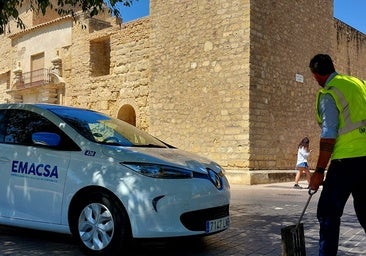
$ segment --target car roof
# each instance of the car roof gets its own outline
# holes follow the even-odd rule
[[[0,104],[0,108],[2,109],[13,108],[23,108],[34,107],[46,110],[59,109],[70,109],[89,110],[87,109],[79,108],[68,106],[54,104],[44,103],[6,103],[4,104]],[[91,109],[90,111],[92,111]]]
[[[61,105],[53,104],[36,103],[34,104],[33,105],[40,108],[49,110],[56,109],[80,109],[80,110],[83,108],[78,108],[74,107]],[[88,109],[84,109],[82,110],[86,110]]]

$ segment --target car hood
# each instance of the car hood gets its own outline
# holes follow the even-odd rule
[[[204,157],[188,152],[179,149],[171,148],[159,148],[137,147],[109,147],[102,150],[106,156],[115,158],[118,162],[129,162],[152,163],[161,164],[173,166],[182,167],[194,171],[202,173],[207,173],[207,168],[213,169],[217,173],[221,171],[221,167],[216,163]]]

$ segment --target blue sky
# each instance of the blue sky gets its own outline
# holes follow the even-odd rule
[[[118,5],[119,7],[120,14],[123,20],[123,22],[126,22],[137,19],[137,18],[144,17],[149,15],[149,0],[133,0],[132,4],[130,7],[126,7],[122,5]]]
[[[366,0],[334,0],[334,17],[353,27],[363,33],[366,34]]]
[[[334,0],[334,17],[335,17],[365,34],[366,34],[366,0]],[[149,15],[149,0],[134,0],[131,7],[127,7],[121,6],[120,11],[124,22],[126,22],[142,17]]]

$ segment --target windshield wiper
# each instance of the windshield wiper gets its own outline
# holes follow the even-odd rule
[[[121,143],[117,142],[98,142],[101,144],[115,146],[132,146],[130,145],[125,145]]]
[[[140,144],[138,145],[131,145],[134,147],[141,147],[156,148],[166,148],[168,147],[163,145],[149,144]]]

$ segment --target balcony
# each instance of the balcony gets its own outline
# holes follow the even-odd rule
[[[11,89],[6,92],[12,96],[12,102],[37,102],[52,103],[56,104],[60,102],[61,96],[63,92],[65,83],[62,78],[62,77],[57,74],[55,69],[46,69],[44,68],[28,72],[23,73],[21,69],[19,68],[13,71],[15,77],[13,81],[13,85]]]
[[[22,74],[22,79],[16,85],[16,89],[24,89],[29,88],[36,87],[48,84],[50,83],[50,77],[49,70],[44,68],[40,69],[29,72],[26,72]]]

